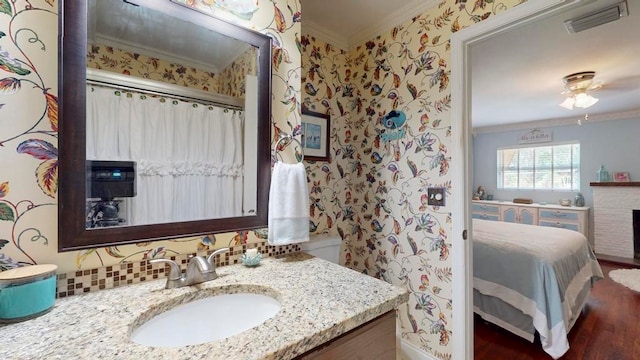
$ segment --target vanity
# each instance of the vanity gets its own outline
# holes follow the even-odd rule
[[[201,284],[173,289],[165,289],[166,279],[158,280],[58,299],[52,311],[37,318],[16,324],[0,325],[0,352],[9,359],[60,358],[95,359],[189,359],[196,358],[219,359],[314,359],[331,358],[331,351],[337,351],[341,354],[355,354],[348,351],[364,351],[368,358],[378,358],[382,350],[395,359],[395,309],[408,300],[409,295],[406,290],[352,270],[303,253],[296,253],[285,256],[265,258],[257,268],[238,265],[218,267],[218,279]],[[282,305],[277,314],[260,325],[228,338],[203,344],[169,348],[143,346],[132,341],[129,336],[141,322],[180,304],[205,296],[240,292],[261,294],[273,297]],[[242,308],[233,311],[243,312]]]
[[[271,164],[272,37],[191,8],[187,1],[120,0],[60,1],[60,87],[59,162],[59,196],[58,251],[63,252],[265,228],[268,224],[268,198]],[[303,253],[264,258],[258,266],[231,265],[219,267],[215,279],[193,285],[166,289],[166,278],[56,299],[53,310],[39,317],[16,324],[0,324],[0,358],[12,359],[319,359],[343,356],[382,359],[395,359],[396,309],[409,298],[406,290],[352,270]],[[104,95],[145,102],[153,100],[169,105],[217,112],[220,117],[207,122],[210,130],[229,112],[245,122],[242,140],[233,144],[252,144],[251,148],[230,152],[246,154],[240,172],[240,161],[226,162],[217,158],[228,151],[212,152],[194,162],[168,151],[159,160],[148,154],[138,156],[141,142],[132,141],[123,148],[110,147],[110,153],[96,153],[94,144],[121,133],[129,137],[149,133],[150,126],[140,126],[141,122],[129,122],[123,129],[138,128],[137,132],[96,133],[102,112],[87,105],[88,95],[104,91]],[[261,323],[233,335],[215,340],[171,347],[143,345],[132,340],[135,330],[181,305],[230,294],[263,295],[278,302],[278,311]],[[227,189],[236,189],[237,209],[230,213],[204,213],[182,218],[186,211],[174,211],[174,199],[202,199],[194,193],[168,195],[150,192],[152,180],[174,180],[162,171],[145,171],[145,164],[157,164],[156,160],[172,169],[174,163],[189,164],[187,176],[218,175],[218,171],[200,171],[196,165],[206,160],[207,169],[233,169],[218,178],[236,178],[238,186],[221,186],[202,208],[187,202],[186,208],[210,209],[215,204],[226,204]],[[162,62],[158,69],[194,69],[208,76],[210,85],[194,84],[187,91],[146,65]],[[243,306],[235,303],[225,312],[218,311],[221,323],[232,325],[242,322],[240,315],[257,306],[250,302]],[[101,51],[125,56],[126,63],[137,63],[135,69],[106,68]],[[75,284],[73,278],[63,279],[67,294],[73,295],[93,286],[93,271],[84,270],[90,278]],[[150,199],[170,198],[168,206],[153,206],[138,212],[145,192]],[[174,115],[167,115],[167,135],[184,126]],[[159,209],[179,215],[140,220],[140,216]],[[169,325],[160,328],[182,334],[196,334],[196,326],[179,331]],[[156,277],[161,273],[144,260],[139,265]],[[124,282],[131,279],[115,270],[113,277]],[[111,125],[124,116],[111,116],[103,123]],[[207,325],[216,321],[204,322],[197,316],[189,322]],[[213,58],[225,53],[225,59],[217,65]],[[222,52],[223,44],[231,44],[229,52]],[[216,94],[201,94],[204,86]],[[208,177],[198,184],[215,184]],[[177,189],[194,190],[189,186],[172,186]],[[162,111],[162,115],[187,113]],[[195,313],[207,313],[211,306]],[[152,142],[164,143],[149,135]],[[201,54],[206,47],[212,52]],[[157,36],[156,42],[146,36]]]

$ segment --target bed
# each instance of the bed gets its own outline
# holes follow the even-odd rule
[[[593,283],[603,277],[603,273],[584,235],[575,231],[557,228],[477,219],[473,219],[474,312],[484,319],[532,342],[537,330],[544,351],[555,359],[561,357],[569,348],[567,336],[585,304]]]

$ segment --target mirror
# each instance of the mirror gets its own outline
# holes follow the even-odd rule
[[[59,190],[59,251],[66,251],[266,227],[270,170],[270,149],[271,39],[267,36],[226,22],[173,1],[141,0],[62,1],[60,21],[60,63]],[[182,117],[193,109],[198,109],[197,121]],[[128,110],[124,111],[114,103],[127,102]],[[141,114],[131,110],[147,106]]]

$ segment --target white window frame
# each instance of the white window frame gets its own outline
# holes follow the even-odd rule
[[[540,191],[563,191],[580,192],[580,167],[581,163],[580,154],[580,141],[570,141],[568,142],[549,143],[539,144],[530,144],[518,146],[501,147],[497,149],[497,188],[503,190],[517,190]],[[552,173],[551,188],[535,188],[535,180],[533,182],[533,187],[525,187],[520,185],[520,175],[517,176],[518,182],[517,187],[505,187],[504,181],[505,171],[504,162],[502,158],[504,150],[513,150],[532,149],[548,147],[553,148],[567,145],[577,145],[579,150],[577,155],[573,153],[571,155],[571,166],[569,169],[571,173],[571,189],[561,188],[554,188],[553,176],[557,173],[553,165],[553,157],[549,167],[543,168],[547,171],[550,167]],[[533,177],[535,178],[536,162],[534,157],[532,168],[527,171],[533,171]],[[574,170],[578,170],[576,174],[577,178],[575,182],[573,177]],[[577,163],[574,169],[575,157],[577,156]],[[518,163],[517,168],[518,174],[520,171],[520,166]],[[568,168],[562,168],[564,171]],[[576,187],[574,189],[574,183]]]

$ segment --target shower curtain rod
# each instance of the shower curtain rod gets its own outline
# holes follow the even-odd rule
[[[212,93],[200,90],[188,88],[182,86],[164,83],[110,72],[102,70],[87,68],[87,84],[91,84],[129,91],[133,91],[153,95],[163,96],[181,100],[201,102],[206,105],[214,105],[239,110],[244,110],[244,100],[225,95]]]

